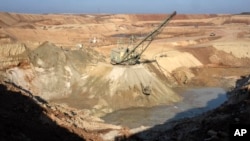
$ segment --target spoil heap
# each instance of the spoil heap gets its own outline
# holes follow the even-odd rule
[[[99,116],[119,109],[142,106],[151,106],[165,104],[171,104],[182,99],[174,93],[166,82],[163,82],[160,77],[153,72],[150,72],[144,65],[126,66],[113,66],[108,63],[105,63],[105,57],[104,57],[92,49],[88,48],[68,49],[60,48],[49,42],[45,42],[35,49],[33,50],[26,48],[24,52],[15,56],[21,56],[26,61],[19,60],[19,63],[14,65],[6,70],[3,74],[5,78],[5,81],[33,94],[51,102],[65,103],[71,106],[80,109],[91,109],[94,114]]]
[[[99,105],[103,105],[103,108],[107,107],[110,112],[114,110],[127,108],[130,107],[140,107],[145,106],[143,107],[158,105],[167,104],[171,104],[180,101],[181,99],[170,87],[170,86],[163,82],[158,76],[151,72],[146,69],[143,65],[127,66],[113,66],[104,64],[100,64],[100,65],[85,77],[86,81],[82,87],[85,87],[85,93],[87,93],[93,98],[98,98]],[[97,110],[102,107],[93,107]]]

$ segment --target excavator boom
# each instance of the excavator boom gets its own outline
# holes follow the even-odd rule
[[[176,11],[175,11],[167,18],[154,30],[150,33],[143,39],[131,50],[126,49],[126,50],[121,51],[116,51],[116,55],[115,56],[114,50],[112,50],[111,55],[111,63],[114,64],[125,64],[123,63],[130,64],[137,64],[135,63],[139,62],[140,57],[143,53],[148,47],[158,34],[160,34],[163,29],[172,18],[176,15]],[[139,47],[142,50],[138,53],[136,53],[136,49],[137,51]],[[117,53],[118,52],[118,55]]]

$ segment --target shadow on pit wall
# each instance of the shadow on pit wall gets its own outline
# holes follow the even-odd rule
[[[73,133],[72,133],[65,128],[61,127],[54,122],[47,116],[43,113],[45,110],[33,101],[33,99],[18,92],[14,92],[7,89],[4,85],[0,84],[0,140],[3,141],[84,141],[84,139]],[[46,119],[45,123],[42,119]]]

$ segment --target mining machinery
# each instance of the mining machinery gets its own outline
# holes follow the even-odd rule
[[[132,48],[127,48],[121,47],[115,48],[111,50],[111,64],[116,65],[134,65],[140,63],[140,58],[141,56],[155,38],[156,36],[160,34],[163,29],[176,14],[176,11],[174,11],[171,15],[166,18],[156,29],[151,32],[137,44]]]

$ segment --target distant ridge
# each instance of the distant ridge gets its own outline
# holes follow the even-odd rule
[[[241,15],[250,15],[250,12],[243,12],[241,13],[239,14]]]

